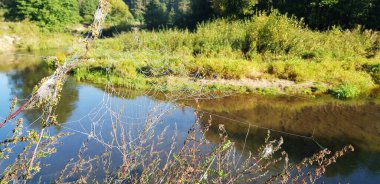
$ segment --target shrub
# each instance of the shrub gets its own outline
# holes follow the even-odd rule
[[[204,23],[199,25],[195,34],[194,43],[194,55],[213,56],[223,56],[230,57],[242,55],[242,51],[246,49],[245,46],[245,40],[248,22],[244,21],[230,21],[225,19],[221,19],[210,23]]]
[[[283,79],[291,80],[297,82],[301,82],[306,80],[310,80],[309,75],[314,75],[311,73],[315,73],[313,70],[312,66],[310,66],[299,60],[290,60],[292,61],[280,62],[270,62],[268,65],[268,73],[277,77]]]
[[[335,58],[342,59],[364,57],[375,57],[378,51],[377,47],[379,38],[378,33],[368,30],[364,30],[360,27],[353,30],[343,30],[338,27],[334,27],[330,30],[323,32],[310,30],[304,25],[303,20],[299,21],[292,17],[289,18],[287,15],[281,15],[277,12],[273,12],[268,15],[262,13],[255,16],[249,21],[249,26],[247,32],[246,44],[249,51],[248,55],[254,55],[257,53],[272,56],[285,55],[305,59]]]
[[[16,19],[23,20],[29,20],[37,23],[39,26],[44,27],[50,30],[59,30],[70,24],[78,23],[80,19],[78,1],[76,0],[36,0],[32,1],[26,0],[16,0],[14,6],[12,6],[14,10],[10,10],[15,12]]]
[[[354,98],[360,95],[360,91],[356,86],[348,84],[343,84],[331,90],[331,94],[339,99],[349,99]]]
[[[250,52],[255,52],[262,53],[269,52],[275,54],[288,54],[299,42],[298,38],[303,31],[303,23],[298,21],[294,18],[289,18],[285,15],[280,15],[276,11],[268,16],[262,13],[257,16],[253,17],[250,24],[248,32],[247,39],[249,43]]]

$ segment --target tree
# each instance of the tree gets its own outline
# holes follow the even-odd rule
[[[93,19],[93,15],[97,7],[99,1],[97,0],[80,0],[79,2],[79,6],[80,16],[81,16],[83,20],[81,21],[84,23],[91,23]]]
[[[191,13],[188,26],[189,26],[192,28],[194,28],[198,22],[200,22],[208,20],[212,18],[214,13],[213,14],[212,4],[211,0],[191,0],[191,5],[190,3],[191,9]]]
[[[112,6],[112,10],[107,17],[107,22],[111,24],[112,25],[117,25],[124,24],[129,21],[129,19],[133,18],[133,16],[129,10],[129,8],[127,4],[122,0],[108,0]]]
[[[294,15],[299,18],[303,18],[306,23],[312,28],[321,30],[330,28],[332,26],[339,26],[343,28],[353,28],[359,25],[363,25],[367,28],[376,28],[376,17],[376,12],[379,12],[379,7],[375,8],[376,4],[379,0],[295,0],[291,1],[275,0],[259,0],[259,4],[255,7],[259,10],[263,10],[270,11],[272,8],[277,9],[282,13],[286,13],[290,15]]]
[[[212,7],[215,13],[216,13],[220,16],[227,16],[240,17],[244,16],[251,15],[254,13],[254,7],[258,2],[258,0],[212,0]]]
[[[191,12],[190,1],[191,0],[175,0],[172,4],[172,9],[175,13],[174,14],[174,24],[175,26],[184,28],[188,26],[189,24],[189,16]]]
[[[167,9],[166,4],[162,3],[157,0],[153,0],[147,5],[146,10],[144,16],[145,23],[147,28],[150,29],[158,28],[166,25],[168,21],[167,20]]]
[[[15,0],[13,6],[10,7],[14,9],[10,11],[14,14],[14,18],[17,20],[29,20],[36,23],[40,26],[46,28],[50,30],[58,30],[63,28],[68,25],[78,23],[80,19],[79,13],[79,9],[78,0]]]
[[[368,16],[366,22],[369,28],[374,28],[372,29],[380,30],[380,0],[374,0],[374,1],[370,10],[369,11]]]
[[[145,6],[143,0],[132,0],[131,3],[131,10],[135,20],[140,21],[138,22],[143,22],[144,20],[144,16]]]
[[[189,12],[190,10],[190,0],[177,0],[177,10],[183,14],[185,14]]]
[[[122,0],[108,0],[109,2],[112,6],[115,11],[119,13],[123,16],[127,18],[131,18],[132,16],[132,14],[130,13],[128,5]]]
[[[176,19],[177,15],[174,9],[175,8],[171,8],[170,12],[168,14],[168,19],[167,24],[172,27],[173,26],[176,24]]]

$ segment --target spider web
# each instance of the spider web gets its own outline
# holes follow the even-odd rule
[[[169,129],[167,137],[168,138],[175,134],[176,127],[186,125],[180,132],[185,132],[189,129],[196,117],[194,117],[194,107],[189,106],[185,106],[190,112],[185,115],[183,120],[172,120],[173,112],[181,110],[184,106],[176,105],[180,102],[186,100],[220,98],[231,95],[230,93],[216,95],[201,91],[180,91],[174,94],[157,91],[153,90],[141,91],[136,90],[132,84],[121,87],[116,86],[109,80],[105,86],[98,87],[94,87],[85,83],[78,84],[79,91],[84,91],[85,95],[79,93],[79,100],[86,96],[92,103],[83,107],[76,107],[82,109],[80,115],[73,115],[75,118],[55,125],[45,132],[50,135],[58,133],[55,129],[59,128],[61,131],[74,133],[75,137],[79,143],[84,142],[88,140],[93,148],[88,153],[87,157],[91,157],[101,153],[95,149],[108,150],[113,150],[113,154],[122,154],[123,150],[123,137],[120,136],[122,130],[116,130],[115,135],[110,135],[115,127],[121,125],[125,127],[124,134],[128,134],[124,144],[132,144],[139,140],[139,135],[144,129],[148,121],[155,121],[152,128],[155,133],[159,133],[166,128]],[[253,123],[217,114],[205,110],[197,109],[198,112],[214,117],[218,117],[238,123],[247,125],[249,127],[247,131],[252,127],[258,128],[311,140],[323,148],[314,138],[301,135],[293,134],[260,126]],[[37,118],[28,124],[27,129],[33,128],[33,125],[37,124],[44,120],[45,116],[42,114]],[[53,177],[48,175],[41,174],[42,179]],[[163,147],[169,147],[170,143],[170,138],[168,140]],[[184,137],[179,137],[177,142],[183,142]],[[59,150],[68,149],[68,146],[58,148]],[[54,161],[50,160],[46,164],[54,164]],[[113,73],[107,73],[109,79]],[[112,160],[116,163],[120,163],[120,160]],[[95,92],[95,94],[88,94],[88,91]],[[64,140],[63,144],[70,144]],[[59,156],[52,156],[58,159]],[[161,67],[156,69],[160,71]],[[72,153],[78,153],[74,150]],[[66,139],[71,139],[70,136]],[[57,172],[62,169],[61,167]]]
[[[192,113],[195,111],[193,107],[176,105],[182,101],[191,100],[223,98],[234,94],[230,92],[214,94],[209,92],[206,88],[208,84],[202,83],[202,77],[199,73],[195,73],[188,79],[200,86],[197,90],[184,89],[182,84],[178,84],[175,88],[180,90],[170,93],[163,91],[151,90],[137,91],[132,83],[119,87],[115,85],[110,81],[98,91],[94,90],[101,99],[96,99],[91,103],[91,107],[77,118],[55,124],[51,127],[47,127],[45,134],[54,135],[60,131],[64,131],[80,135],[81,139],[76,141],[81,142],[87,140],[91,141],[107,150],[113,150],[123,155],[123,146],[132,144],[139,140],[139,135],[145,130],[148,124],[152,137],[156,131],[164,131],[171,129],[168,137],[174,135],[180,123],[190,121],[182,130],[190,129],[191,122],[196,119]],[[55,89],[56,80],[66,81],[67,73],[72,68],[72,64],[79,61],[81,54],[74,54],[69,63],[58,69],[52,76],[42,83],[36,94],[32,94],[27,98],[18,100],[25,104],[37,94],[39,98],[36,103],[52,94],[53,99],[56,99],[60,92],[60,90]],[[33,129],[33,126],[40,123],[56,113],[56,109],[54,106],[54,101],[48,101],[46,106],[42,107],[43,111],[22,130],[24,135],[28,129]],[[246,121],[239,120],[198,109],[198,111],[211,116],[216,116],[239,123],[244,124],[266,130],[276,131],[285,134],[312,140],[321,148],[323,148],[314,138],[285,132],[259,126]],[[170,121],[171,116],[175,111],[179,111],[184,108],[188,109],[187,117],[193,117],[186,120]],[[161,62],[166,64],[162,66],[151,68],[153,72],[168,76],[172,75],[170,70],[162,70],[170,67],[170,63],[166,62]],[[126,54],[133,62],[139,63],[135,58],[133,53],[127,52],[122,54]],[[110,67],[106,69],[108,78],[114,77]],[[140,70],[140,74],[147,78],[152,77],[143,70]],[[107,55],[108,62],[114,60],[113,56]],[[16,121],[10,119],[10,127],[14,126]],[[151,89],[159,89],[159,84],[151,84],[154,85]],[[53,177],[49,174],[40,174],[41,177]],[[78,88],[88,88],[86,84],[81,84]],[[170,53],[170,51],[163,49],[160,53]],[[0,166],[10,163],[1,161]],[[180,143],[185,138],[179,135]],[[12,132],[8,132],[6,137],[12,136]],[[98,10],[96,15],[103,19]],[[1,117],[2,122],[8,118]],[[142,52],[152,53],[144,49]],[[124,127],[120,131],[117,127]],[[93,152],[99,154],[99,150]],[[13,144],[12,148],[18,147]],[[95,146],[96,150],[101,147]],[[64,139],[71,139],[70,136]],[[153,60],[149,62],[159,62]],[[36,104],[32,102],[32,107]],[[81,49],[79,53],[84,52]],[[170,146],[169,142],[166,147]],[[90,96],[93,94],[86,94]]]

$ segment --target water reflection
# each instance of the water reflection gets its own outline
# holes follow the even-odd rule
[[[321,148],[310,139],[288,134],[289,133],[305,136],[314,136],[318,143],[333,150],[339,149],[345,145],[353,144],[357,150],[338,160],[338,163],[329,168],[325,180],[332,183],[343,182],[360,183],[371,183],[380,179],[380,100],[367,99],[345,102],[329,98],[307,99],[293,97],[287,98],[280,98],[245,96],[234,96],[220,99],[200,101],[200,109],[204,114],[202,121],[207,122],[210,114],[214,123],[205,137],[212,143],[218,143],[219,139],[218,124],[224,124],[230,138],[235,142],[237,149],[255,152],[264,142],[267,132],[265,128],[272,129],[272,138],[284,137],[285,143],[283,147],[294,162],[298,162],[306,156],[310,156]],[[104,86],[90,86],[77,84],[75,80],[69,79],[65,85],[62,93],[62,97],[57,108],[58,120],[64,126],[57,126],[57,129],[66,126],[73,129],[77,129],[79,125],[86,129],[91,126],[90,120],[74,123],[67,123],[80,119],[99,103],[105,93]],[[0,57],[0,60],[7,60],[0,65],[0,73],[6,73],[6,77],[1,77],[0,80],[7,80],[8,84],[6,88],[10,89],[10,96],[16,96],[24,101],[31,93],[35,85],[44,77],[53,72],[39,62],[41,57],[24,56]],[[133,92],[122,89],[112,89],[111,96],[114,101],[112,104],[126,104],[125,115],[128,119],[128,123],[136,124],[143,123],[146,115],[155,104],[163,101],[161,97],[144,96],[145,92]],[[48,176],[54,179],[54,174],[61,171],[68,159],[75,157],[83,141],[88,137],[78,134],[62,141],[65,143],[57,149],[61,150],[46,163],[55,163],[39,174],[42,176]],[[183,110],[176,110],[163,118],[164,125],[158,127],[157,132],[163,129],[167,124],[173,126],[177,123],[180,141],[184,139],[188,130],[194,121],[193,108],[183,108]],[[36,110],[28,110],[24,115],[30,123],[36,120],[40,113]],[[95,154],[102,150],[99,145],[90,148],[91,154]],[[185,106],[196,107],[194,102],[178,102]],[[40,124],[36,123],[32,126],[40,129]],[[109,131],[110,127],[104,126],[104,132]],[[169,103],[165,105],[172,108],[173,104]],[[249,133],[246,138],[248,129]]]
[[[27,66],[35,65],[35,64],[40,62],[41,58],[33,54],[27,53],[21,53],[17,54],[13,53],[0,53],[0,72],[9,72],[15,70],[20,70]]]
[[[7,72],[8,82],[11,87],[11,96],[15,96],[19,99],[19,105],[23,104],[29,98],[32,93],[34,87],[45,77],[51,74],[53,71],[41,61],[41,57],[35,55],[21,54],[22,55],[11,56],[11,60],[6,63],[1,67],[3,72]],[[58,122],[66,122],[69,117],[70,117],[75,106],[75,104],[78,99],[78,90],[74,79],[69,78],[65,85],[64,85],[60,101],[56,109],[57,118]],[[38,109],[25,110],[23,116],[31,123],[38,119],[41,113]],[[36,127],[41,127],[40,123],[35,123],[31,126]]]
[[[215,143],[219,141],[218,124],[224,124],[227,131],[239,150],[248,150],[255,153],[259,146],[262,145],[266,136],[267,129],[272,129],[273,138],[284,137],[285,143],[283,147],[289,154],[291,160],[298,162],[306,156],[310,156],[317,151],[321,149],[318,145],[319,144],[332,150],[337,150],[348,144],[352,144],[357,148],[355,152],[344,157],[340,160],[328,170],[327,177],[340,178],[336,176],[354,176],[357,170],[363,169],[369,173],[373,173],[375,177],[379,178],[378,174],[380,170],[380,106],[377,101],[367,100],[344,102],[328,98],[315,99],[285,98],[268,98],[248,96],[237,96],[221,99],[200,101],[200,110],[204,113],[203,118],[203,122],[207,122],[210,115],[214,123],[211,129],[206,135],[207,139]],[[318,144],[311,139],[301,136],[314,137]]]

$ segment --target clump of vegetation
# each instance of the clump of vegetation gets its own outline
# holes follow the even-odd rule
[[[246,78],[249,74],[253,68],[251,62],[244,60],[225,59],[221,58],[197,58],[190,64],[194,65],[190,68],[191,73],[195,74],[197,77],[206,78],[217,79],[215,78],[226,79],[235,79]]]
[[[46,28],[50,30],[54,30],[61,29],[68,25],[78,23],[80,19],[78,1],[76,0],[48,0],[50,1],[42,0],[33,1],[23,0],[16,0],[8,6],[11,8],[9,12],[11,18],[18,20],[29,20],[34,22],[38,25]]]
[[[303,32],[308,30],[303,28],[302,22],[299,22],[298,20],[277,14],[277,12],[275,12],[267,16],[263,14],[256,16],[252,19],[252,22],[249,27],[247,36],[248,42],[249,52],[265,54],[267,52],[276,55],[281,55],[290,54],[294,47],[298,46],[300,41],[299,37]]]
[[[380,62],[379,64],[375,64],[376,63],[372,64],[365,64],[363,65],[363,69],[371,75],[375,83],[380,84]]]
[[[15,49],[19,50],[36,51],[41,50],[56,49],[60,49],[66,47],[74,42],[75,38],[73,35],[65,33],[49,32],[45,32],[35,25],[31,23],[23,22],[24,23],[8,22],[0,22],[0,27],[3,27],[0,30],[0,34],[5,35],[13,36],[17,38],[13,42]]]
[[[196,33],[194,35],[193,51],[194,55],[197,55],[209,57],[215,57],[238,58],[244,58],[242,51],[246,51],[246,43],[245,38],[248,30],[247,29],[249,22],[247,21],[231,21],[224,19],[219,20],[215,20],[215,21],[198,25]]]
[[[29,21],[34,23],[46,31],[60,32],[66,30],[70,30],[79,23],[90,24],[93,20],[94,13],[99,2],[95,0],[36,0],[32,1],[28,0],[23,0],[7,1],[1,6],[4,6],[6,11],[5,18],[12,21]],[[132,16],[127,5],[121,0],[111,0],[110,3],[114,8],[110,15],[109,22],[111,24],[118,24],[123,21],[130,19]]]
[[[377,32],[363,30],[359,28],[351,31],[337,28],[322,32],[310,30],[305,24],[287,16],[275,12],[270,14],[261,13],[248,20],[239,21],[224,19],[217,20],[207,23],[200,24],[195,32],[184,31],[175,29],[162,30],[151,32],[142,30],[119,34],[114,37],[103,39],[96,45],[96,49],[88,55],[96,60],[89,66],[82,66],[89,68],[98,68],[104,71],[109,70],[113,77],[131,79],[142,82],[145,88],[154,88],[159,83],[170,84],[164,81],[171,77],[184,78],[207,79],[222,79],[226,80],[249,79],[256,79],[275,80],[282,79],[299,83],[314,82],[324,86],[322,90],[307,91],[312,95],[317,91],[317,93],[326,93],[343,85],[349,85],[356,89],[354,94],[348,98],[353,98],[362,94],[366,94],[377,85],[377,69],[379,54],[378,44],[380,39]],[[106,76],[97,73],[97,83],[106,81]],[[126,85],[126,81],[113,79],[117,84]],[[173,86],[164,89],[176,89]],[[89,74],[95,70],[88,69]],[[308,90],[296,90],[301,92]]]
[[[343,84],[331,90],[332,95],[333,95],[339,99],[348,99],[356,97],[360,94],[360,90],[355,86],[347,84]]]

